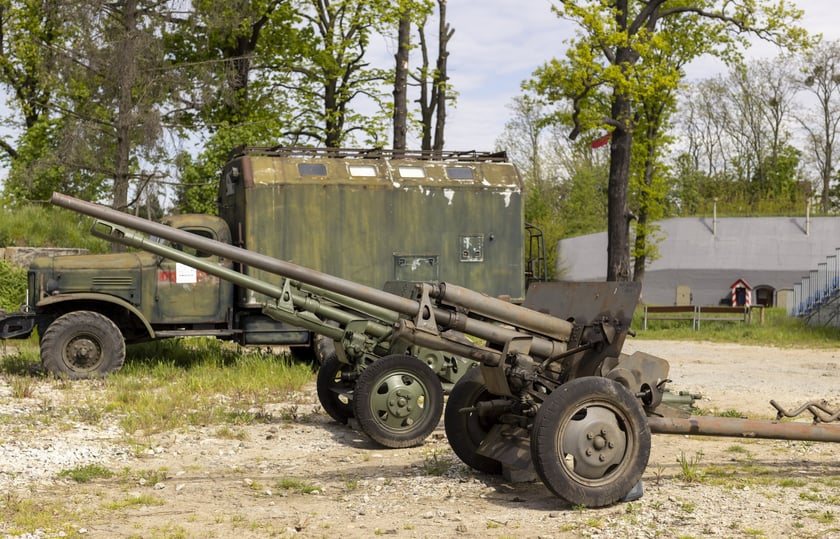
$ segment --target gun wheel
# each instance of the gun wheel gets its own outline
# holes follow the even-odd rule
[[[405,448],[422,444],[439,422],[443,407],[443,390],[440,382],[432,370],[417,358],[403,355],[391,355],[376,360],[361,373],[354,388],[353,407],[356,419],[362,431],[379,444],[391,448]]]
[[[535,469],[543,482],[552,492],[572,505],[600,507],[620,502],[639,482],[649,460],[651,440],[649,428],[640,404],[624,386],[610,379],[598,377],[583,377],[571,381],[559,387],[546,398],[535,418],[531,440],[531,454]]]
[[[484,473],[496,475],[501,474],[502,468],[501,463],[494,459],[478,454],[478,448],[496,422],[494,417],[481,417],[478,412],[464,410],[474,407],[478,402],[491,400],[495,397],[487,389],[480,368],[476,367],[470,369],[453,387],[447,401],[444,418],[444,425],[448,441],[455,454],[466,464],[476,470]]]
[[[49,325],[42,337],[40,345],[40,352],[44,368],[56,376],[77,379],[101,377],[121,369],[125,359],[125,343],[119,328],[107,317],[99,313],[91,311],[75,311],[62,315]]]
[[[350,418],[354,417],[352,399],[354,384],[342,376],[350,366],[340,362],[334,351],[331,356],[326,357],[319,369],[316,382],[317,395],[322,406],[329,416],[339,423],[346,424]]]

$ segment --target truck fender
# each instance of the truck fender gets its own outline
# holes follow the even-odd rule
[[[64,294],[53,296],[48,296],[37,303],[36,306],[40,308],[56,305],[70,301],[89,301],[114,304],[132,313],[143,324],[151,339],[155,339],[155,331],[142,313],[134,306],[130,303],[120,298],[104,294],[87,292],[87,293]]]

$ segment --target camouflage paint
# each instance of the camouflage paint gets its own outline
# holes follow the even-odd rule
[[[513,165],[507,162],[345,157],[300,154],[282,155],[256,152],[235,158],[224,168],[220,189],[220,216],[228,222],[236,243],[241,236],[245,248],[377,288],[392,280],[438,280],[457,284],[494,296],[506,295],[516,299],[524,296],[522,183]],[[278,283],[278,278],[255,270],[245,270],[256,278]],[[325,175],[301,174],[301,168],[324,171]]]

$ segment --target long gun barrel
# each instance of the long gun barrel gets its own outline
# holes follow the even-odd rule
[[[563,354],[574,327],[570,322],[498,299],[485,296],[461,287],[443,283],[428,286],[428,295],[442,303],[458,307],[449,309],[424,304],[422,300],[411,299],[360,284],[245,249],[200,236],[59,193],[53,193],[51,203],[105,221],[126,227],[232,260],[312,286],[326,290],[424,321],[436,324],[442,328],[456,330],[498,344],[509,342],[521,333],[494,323],[466,316],[463,311],[472,312],[505,324],[509,324],[539,334],[532,339],[530,351],[533,355],[545,359],[557,357]],[[494,367],[501,362],[501,354],[485,348],[468,346],[457,347],[457,352]],[[252,289],[258,284],[238,283]]]

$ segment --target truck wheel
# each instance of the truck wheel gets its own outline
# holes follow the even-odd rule
[[[319,368],[316,384],[317,394],[320,402],[327,414],[339,423],[346,424],[353,415],[352,397],[354,384],[346,379],[342,380],[342,374],[347,372],[351,367],[340,362],[334,353]]]
[[[467,465],[481,472],[496,475],[501,474],[502,467],[500,462],[477,453],[479,447],[482,442],[496,422],[494,418],[481,416],[475,411],[465,411],[466,408],[473,408],[478,402],[492,400],[495,396],[488,392],[480,368],[474,367],[467,371],[451,390],[444,413],[444,425],[448,441],[455,454]]]
[[[601,507],[620,502],[638,484],[648,463],[651,443],[650,431],[640,404],[624,386],[610,379],[599,377],[582,377],[561,385],[548,396],[535,417],[531,440],[531,454],[535,469],[547,488],[573,506]]]
[[[375,361],[362,372],[356,383],[353,402],[354,413],[362,431],[379,444],[391,448],[405,448],[422,444],[440,421],[443,405],[443,390],[440,382],[432,370],[417,358],[403,355],[390,355]]]
[[[125,342],[119,329],[110,319],[100,313],[89,311],[77,311],[65,314],[56,319],[45,331],[40,341],[40,353],[43,367],[55,376],[73,379],[80,379],[101,377],[121,369],[125,359]]]

